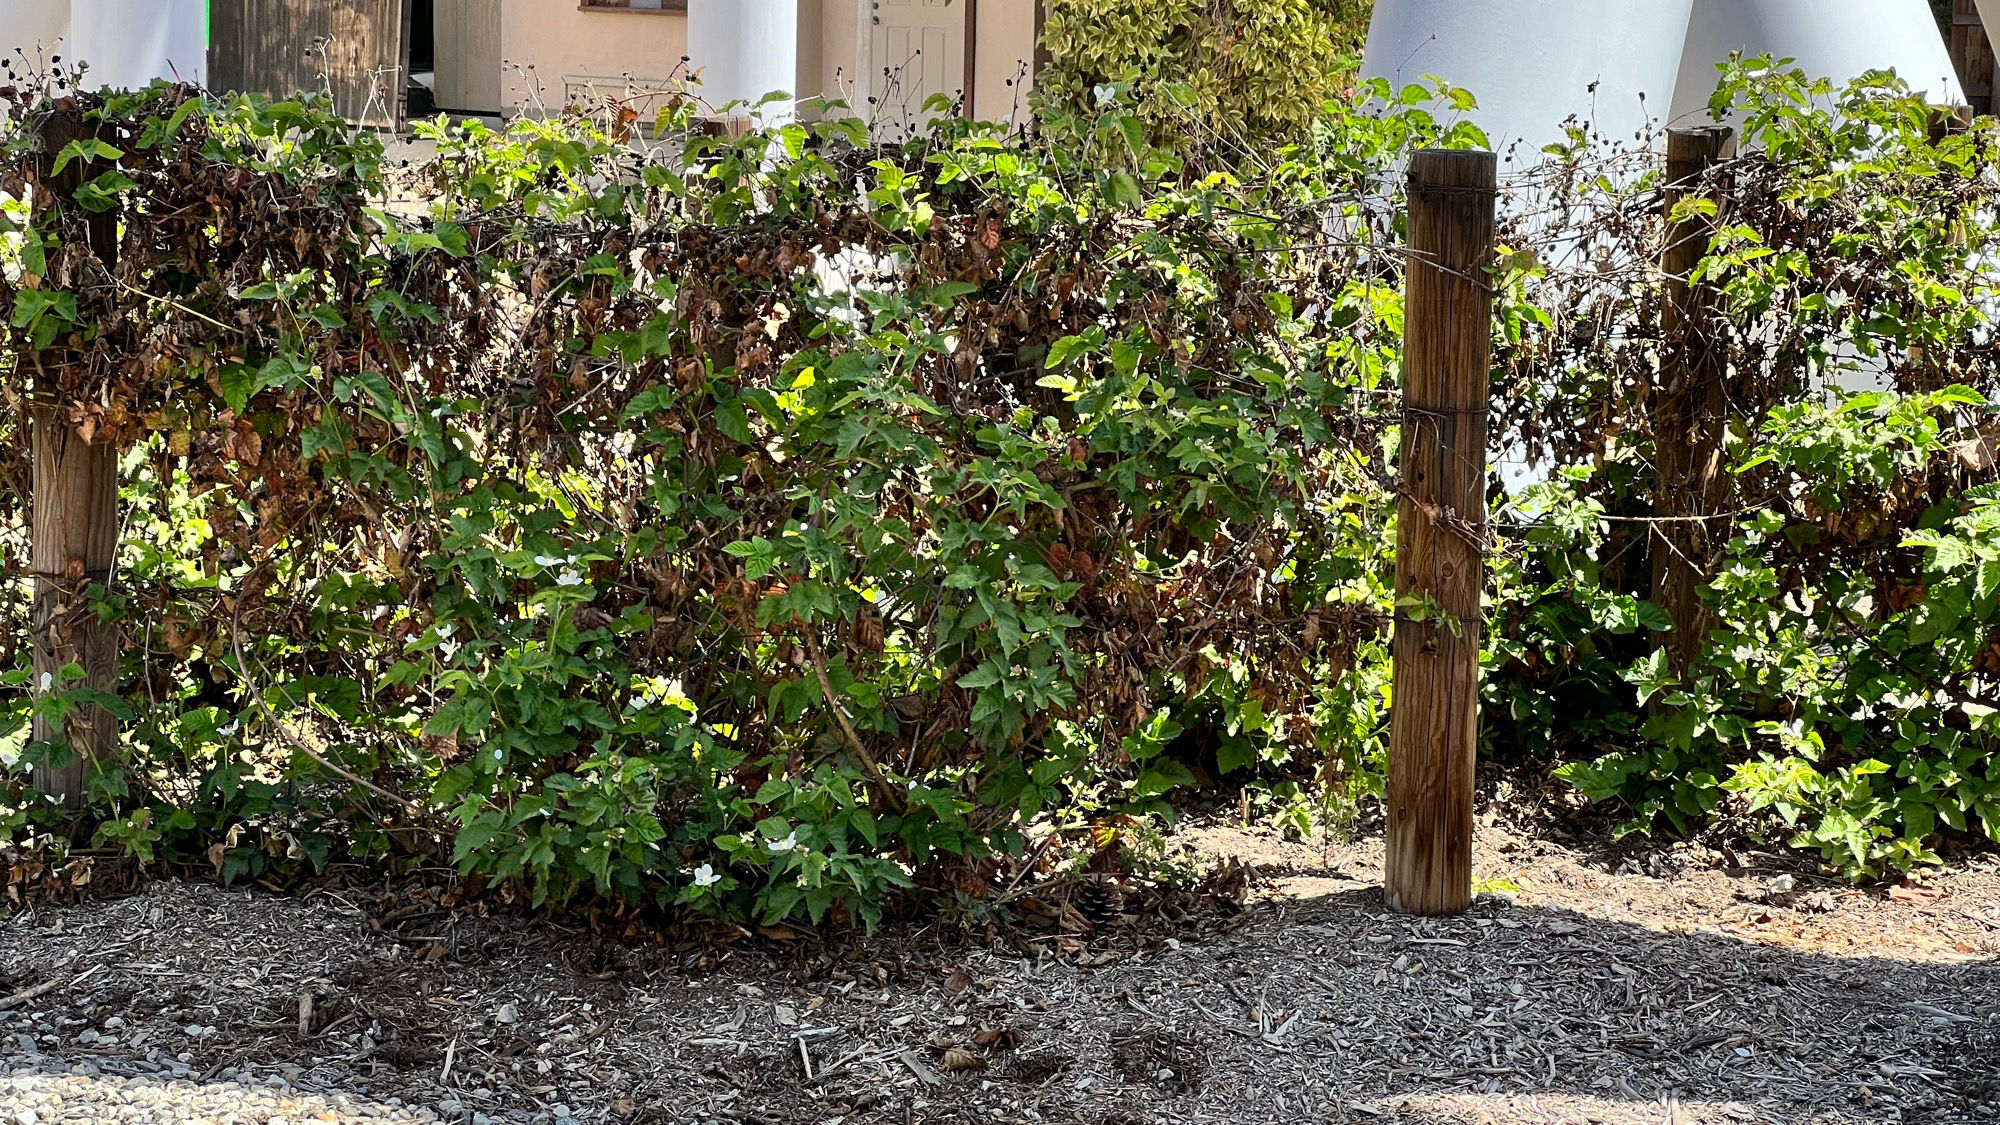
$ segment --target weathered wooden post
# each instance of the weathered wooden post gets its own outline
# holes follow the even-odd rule
[[[1487,528],[1487,430],[1494,298],[1490,275],[1496,226],[1497,160],[1490,152],[1423,151],[1413,156],[1409,174],[1409,234],[1397,582],[1385,896],[1390,909],[1425,916],[1460,912],[1470,907],[1474,780],[1479,722],[1479,656]]]
[[[1729,414],[1726,347],[1714,332],[1714,287],[1692,281],[1692,275],[1709,248],[1719,224],[1716,215],[1694,211],[1672,223],[1662,265],[1665,281],[1660,372],[1652,400],[1656,479],[1652,553],[1653,600],[1674,625],[1664,642],[1676,669],[1684,669],[1698,651],[1708,629],[1708,613],[1698,591],[1706,582],[1712,550],[1710,518],[1726,508],[1729,481],[1724,465]],[[1734,154],[1734,133],[1725,126],[1670,130],[1668,135],[1665,201],[1670,219],[1683,200],[1712,187],[1711,170]]]
[[[109,582],[119,534],[117,452],[111,443],[93,443],[76,428],[50,388],[61,347],[56,352],[18,357],[38,366],[36,400],[28,417],[31,452],[31,567],[34,576],[33,659],[36,692],[81,687],[110,693],[117,690],[121,634],[117,623],[100,621],[85,597],[89,586]],[[45,742],[67,740],[68,763],[36,769],[35,787],[73,809],[82,806],[90,763],[111,752],[117,735],[114,716],[98,706],[83,706],[71,712],[61,729],[42,717],[35,721],[32,738]],[[57,176],[52,169],[67,145],[94,135],[90,128],[66,116],[55,115],[44,126],[45,153],[39,170],[36,207],[70,201],[81,184],[106,170],[101,161],[74,159]],[[89,217],[89,248],[107,268],[116,261],[117,214],[103,211]],[[81,684],[65,682],[62,670],[75,664],[85,672]],[[108,284],[108,279],[82,278],[76,284]]]
[[[1928,129],[1929,141],[1935,145],[1950,137],[1964,135],[1970,131],[1976,117],[1973,107],[1961,105],[1957,106],[1937,106],[1932,109]]]

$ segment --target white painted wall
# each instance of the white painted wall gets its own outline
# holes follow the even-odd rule
[[[971,114],[980,120],[1023,119],[1029,117],[1028,94],[1033,90],[1032,63],[1036,54],[1034,0],[982,0],[977,9],[975,71],[971,78],[973,92]]]
[[[1471,117],[1485,129],[1496,150],[1520,164],[1536,163],[1542,146],[1563,140],[1565,120],[1578,117],[1612,140],[1628,142],[1666,114],[1672,101],[1693,0],[1381,0],[1375,9],[1364,59],[1364,75],[1389,78],[1397,89],[1433,74],[1474,93],[1480,104]]]
[[[503,105],[507,112],[559,112],[566,103],[566,78],[579,77],[606,79],[615,87],[629,83],[642,89],[662,85],[682,69],[681,60],[687,53],[687,18],[678,12],[609,9],[581,10],[570,0],[502,0]],[[658,107],[647,106],[643,117]]]
[[[1708,103],[1720,77],[1715,68],[1733,52],[1791,58],[1809,75],[1844,83],[1872,69],[1891,69],[1938,104],[1960,104],[1965,100],[1952,61],[1927,0],[1695,0],[1673,107],[1675,124],[1708,119]],[[2000,8],[2000,0],[1980,0],[1983,7]]]

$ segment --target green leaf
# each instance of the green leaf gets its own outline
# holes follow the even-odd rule
[[[1003,672],[999,666],[989,661],[981,664],[972,672],[960,678],[956,683],[960,687],[969,690],[977,690],[995,686],[1003,682]]]
[[[755,440],[749,426],[746,412],[741,402],[733,401],[719,404],[715,410],[714,418],[717,429],[725,436],[732,440],[746,445],[753,444]]]
[[[1172,790],[1192,786],[1196,779],[1186,766],[1169,758],[1155,758],[1140,774],[1132,791],[1134,798],[1146,798],[1160,796]]]
[[[1142,190],[1136,177],[1128,172],[1119,171],[1113,173],[1106,178],[1102,187],[1104,198],[1116,206],[1137,207],[1143,202]]]
[[[86,138],[71,142],[60,151],[52,169],[52,175],[61,175],[65,168],[74,160],[82,159],[87,161],[93,159],[115,160],[122,159],[125,152],[97,138]]]
[[[979,292],[981,287],[975,283],[963,281],[950,281],[932,287],[925,295],[926,302],[936,307],[947,307],[959,298]]]

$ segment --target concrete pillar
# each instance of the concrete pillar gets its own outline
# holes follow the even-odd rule
[[[699,97],[716,109],[735,101],[754,106],[773,91],[796,96],[799,64],[799,0],[689,0],[688,28],[690,66],[700,74]],[[766,106],[760,113],[765,125],[787,121],[796,116],[795,101]],[[740,106],[728,115],[741,118],[752,111]]]
[[[1517,166],[1538,162],[1542,146],[1564,140],[1564,121],[1575,116],[1614,142],[1630,143],[1650,125],[1664,119],[1672,99],[1694,0],[1382,0],[1375,9],[1365,54],[1364,75],[1387,77],[1397,89],[1433,74],[1470,91],[1480,103],[1470,117],[1486,131],[1494,149]]]
[[[1695,0],[1673,107],[1674,125],[1694,125],[1710,119],[1708,104],[1720,77],[1715,67],[1734,51],[1790,59],[1809,76],[1844,83],[1872,69],[1890,69],[1938,104],[1959,105],[1965,101],[1950,55],[1927,0]],[[2000,8],[1997,0],[1981,0],[1982,8]]]
[[[140,88],[160,77],[198,84],[206,84],[208,29],[206,0],[73,0],[71,51],[90,66],[84,84],[89,87]]]

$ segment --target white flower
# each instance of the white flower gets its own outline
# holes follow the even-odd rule
[[[787,837],[782,840],[768,842],[767,847],[774,854],[781,854],[790,852],[798,848],[797,832],[794,828]]]
[[[46,671],[42,673],[40,681],[40,690],[45,693],[51,690],[54,680],[53,674]]]
[[[564,561],[566,561],[547,555],[537,555],[534,559],[536,565],[547,568],[555,566]]]
[[[1099,105],[1109,104],[1117,95],[1117,87],[1110,85],[1098,85],[1092,90]]]
[[[720,882],[722,877],[714,871],[711,865],[703,864],[695,869],[693,876],[695,886],[704,888],[716,885]]]
[[[458,642],[452,641],[443,641],[437,646],[444,659],[448,661],[452,659],[461,646]]]
[[[558,586],[569,587],[581,586],[584,581],[583,576],[576,570],[572,568],[565,568],[557,578]]]
[[[448,622],[440,624],[435,628],[438,636],[443,639],[449,639],[455,634],[455,624]]]

